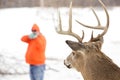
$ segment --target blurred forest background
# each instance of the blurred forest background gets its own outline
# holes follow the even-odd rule
[[[5,8],[20,7],[56,7],[54,8],[61,7],[66,7],[70,4],[69,3],[71,0],[4,0],[0,0],[0,8]],[[92,6],[90,5],[95,6],[99,6],[99,4],[97,0],[73,0],[71,1],[73,1],[73,7],[83,7]],[[114,6],[120,6],[120,0],[102,0],[106,5],[107,6],[113,7]]]

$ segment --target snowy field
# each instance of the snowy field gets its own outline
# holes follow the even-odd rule
[[[83,80],[81,74],[75,70],[73,69],[68,69],[64,66],[63,61],[69,54],[72,50],[65,44],[65,40],[69,39],[72,40],[76,40],[72,37],[57,34],[54,28],[58,26],[58,20],[57,9],[51,8],[11,8],[9,9],[1,9],[0,12],[0,55],[7,56],[3,58],[6,64],[13,64],[15,65],[10,65],[12,70],[12,68],[16,68],[19,72],[28,72],[29,67],[28,66],[24,61],[24,57],[27,45],[24,43],[20,41],[20,39],[23,35],[32,33],[31,32],[31,28],[34,23],[37,23],[39,26],[41,31],[45,36],[47,40],[46,56],[47,58],[46,64],[47,66],[45,74],[45,79],[43,80]],[[107,33],[104,37],[104,43],[102,49],[103,52],[107,55],[119,66],[120,66],[120,36],[119,38],[120,33],[119,29],[120,23],[119,25],[120,17],[120,7],[115,7],[113,8],[109,8],[108,10],[110,17],[110,26]],[[96,25],[96,20],[92,12],[89,8],[73,8],[73,31],[76,32],[81,35],[81,31],[85,29],[85,37],[84,41],[88,41],[90,37],[91,31],[90,29],[87,29],[75,22],[75,18],[76,19],[86,24],[91,25]],[[30,80],[29,77],[28,73],[25,74],[17,75],[0,75],[0,80]],[[67,8],[60,8],[61,15],[62,19],[62,23],[65,30],[67,29],[68,23],[68,17],[69,9]],[[102,9],[95,8],[97,9],[95,9],[101,21],[102,25],[106,25],[105,24],[106,19],[105,14]],[[15,61],[11,60],[7,58],[6,57],[10,57],[11,59],[15,58]],[[7,67],[5,67],[0,66],[1,69],[1,67],[4,69]],[[21,65],[20,67],[20,63],[24,65],[24,67]],[[94,32],[95,35],[97,35],[97,32]],[[1,62],[0,65],[2,65]]]

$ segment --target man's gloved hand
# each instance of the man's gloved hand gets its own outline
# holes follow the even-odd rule
[[[34,32],[32,32],[29,36],[30,39],[33,39],[37,37],[37,34]]]

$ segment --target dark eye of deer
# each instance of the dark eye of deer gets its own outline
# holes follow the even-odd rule
[[[73,57],[75,54],[75,52],[72,52]]]

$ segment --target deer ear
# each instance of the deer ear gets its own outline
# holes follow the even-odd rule
[[[101,38],[97,41],[96,40],[96,45],[100,50],[104,41],[103,37],[99,37]]]
[[[101,50],[102,45],[103,43],[99,41],[96,43],[96,45],[99,50]]]
[[[102,45],[104,41],[103,36],[101,37],[99,37],[99,34],[98,36],[99,38],[93,38],[95,39],[91,38],[92,39],[88,42],[95,42],[95,46],[99,49],[101,50]]]
[[[79,49],[84,47],[85,46],[81,43],[68,40],[66,40],[66,42],[71,49],[75,51],[79,50]]]

